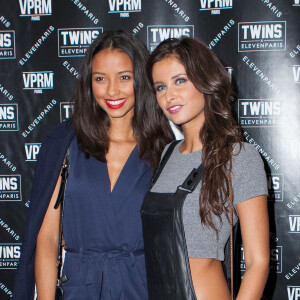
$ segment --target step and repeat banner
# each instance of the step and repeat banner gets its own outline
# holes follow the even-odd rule
[[[1,0],[0,5],[0,292],[0,299],[11,299],[15,271],[18,265],[25,221],[28,208],[34,170],[40,146],[48,130],[69,117],[72,107],[70,97],[75,83],[80,76],[78,68],[87,48],[96,37],[105,30],[125,29],[138,36],[144,43],[150,52],[163,40],[170,37],[188,36],[201,38],[217,53],[227,69],[236,91],[236,117],[243,130],[244,139],[255,147],[264,160],[268,178],[270,227],[270,274],[263,299],[290,300],[300,300],[300,178],[299,174],[300,142],[300,104],[299,100],[300,72],[299,0],[88,0]],[[239,278],[245,270],[243,247],[238,245]]]

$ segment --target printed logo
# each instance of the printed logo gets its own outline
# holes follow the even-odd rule
[[[18,113],[18,104],[0,104],[0,131],[17,131],[19,130]]]
[[[276,22],[268,21],[263,22],[243,22],[238,24],[238,52],[264,51],[282,51],[286,50],[286,21],[280,21]]]
[[[15,31],[13,30],[0,30],[0,59],[14,59],[16,58],[15,43]]]
[[[70,118],[70,116],[74,106],[74,103],[72,102],[61,102],[60,105],[60,122],[62,122]]]
[[[293,65],[292,67],[293,75],[294,83],[300,83],[300,65]]]
[[[241,253],[240,251],[240,268],[239,268],[241,272],[245,272],[246,268],[245,259],[244,253],[244,249],[242,245],[240,248]]]
[[[19,15],[22,17],[31,17],[32,22],[33,21],[39,21],[41,16],[51,16],[52,14],[52,0],[19,0],[21,14]]]
[[[181,36],[194,37],[194,26],[192,25],[168,25],[164,26],[156,25],[149,25],[151,26],[147,26],[147,46],[149,51],[152,52],[157,46],[159,44],[163,41],[169,38],[180,38]]]
[[[238,114],[239,124],[243,127],[273,127],[281,125],[281,118],[283,111],[283,104],[280,100],[262,99],[238,99]]]
[[[26,161],[29,162],[33,161],[37,161],[37,156],[38,156],[41,145],[41,143],[25,143],[25,149]]]
[[[227,71],[229,76],[230,82],[232,82],[232,78],[233,68],[231,67],[225,67],[226,71]]]
[[[270,246],[270,272],[277,273],[282,273],[282,246]]]
[[[200,0],[200,4],[201,8],[198,10],[203,11],[211,11],[211,14],[220,14],[220,10],[225,9],[232,9],[233,5],[232,0]]]
[[[25,90],[34,90],[35,95],[36,94],[42,94],[44,89],[53,89],[53,81],[54,73],[51,71],[39,71],[35,72],[23,72],[24,91]]]
[[[282,273],[282,246],[272,246],[271,244],[270,249],[270,271],[276,273]],[[241,272],[245,272],[246,268],[244,252],[244,249],[242,245],[241,248],[241,253],[240,270]]]
[[[300,300],[300,286],[287,286],[287,288],[288,300]]]
[[[74,28],[58,29],[58,57],[77,57],[84,56],[88,48],[97,37],[103,32],[103,27],[97,28]]]
[[[141,0],[109,0],[109,9],[110,9],[109,13],[119,13],[120,15],[120,17],[129,17],[129,13],[137,12],[141,12]]]
[[[268,200],[273,201],[283,201],[283,191],[284,175],[282,174],[269,174],[267,175],[268,179]]]
[[[289,233],[300,233],[300,215],[289,215],[289,226],[290,230]]]
[[[22,243],[0,243],[0,269],[17,269],[19,262],[21,251],[20,252]]]
[[[294,0],[294,2],[293,6],[300,6],[300,0]]]
[[[0,175],[0,200],[1,202],[14,201],[22,201],[21,184],[21,175]]]

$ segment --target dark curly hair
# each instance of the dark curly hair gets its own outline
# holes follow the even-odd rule
[[[145,67],[147,59],[149,55],[145,47],[140,40],[129,32],[119,30],[105,32],[98,36],[89,48],[81,65],[80,78],[77,83],[73,95],[74,109],[71,117],[71,121],[74,127],[80,149],[86,153],[88,158],[90,154],[101,161],[105,161],[105,156],[109,149],[109,138],[108,131],[110,124],[109,118],[106,113],[97,103],[93,95],[92,86],[92,61],[94,56],[100,51],[105,49],[118,50],[128,55],[131,60],[133,67],[133,80],[135,94],[134,115],[132,119],[132,127],[137,139],[138,148],[141,159],[150,161],[153,168],[157,166],[159,162],[161,153],[167,143],[174,139],[173,133],[166,118],[160,118],[155,114],[151,113],[153,104],[155,99],[151,86],[147,78]]]
[[[154,51],[151,55],[147,63],[147,73],[149,79],[153,86],[152,71],[153,65],[157,62],[169,57],[174,57],[179,60],[186,70],[187,76],[195,86],[197,90],[204,94],[205,102],[204,112],[205,116],[205,121],[199,133],[199,137],[203,145],[202,156],[202,161],[204,168],[204,172],[202,178],[202,187],[199,199],[199,211],[202,223],[211,226],[217,233],[218,231],[212,220],[212,213],[220,218],[223,212],[229,220],[230,207],[233,207],[230,199],[231,181],[231,159],[234,146],[239,144],[240,148],[242,140],[241,132],[232,115],[231,99],[232,93],[232,89],[228,74],[220,61],[214,53],[208,48],[206,44],[194,38],[189,38],[185,37],[180,39],[169,39],[162,42]],[[158,109],[158,103],[155,108]]]

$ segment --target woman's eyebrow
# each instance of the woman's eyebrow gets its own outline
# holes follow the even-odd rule
[[[182,73],[175,75],[171,77],[172,80],[180,76],[185,75],[186,77],[186,74]],[[156,82],[153,83],[155,84],[160,83],[164,83],[160,81],[156,81]]]
[[[96,71],[91,73],[93,74],[92,75],[96,74],[105,75],[107,75],[105,73]]]
[[[119,72],[117,73],[119,74],[126,73],[130,72],[128,73],[133,73],[133,71],[131,70],[123,70]],[[106,73],[97,71],[96,71],[91,74],[93,75],[95,74],[106,75]]]
[[[154,85],[157,84],[163,84],[163,82],[159,81],[157,81],[153,83]]]
[[[173,79],[179,76],[185,75],[186,77],[186,74],[182,73],[183,74],[178,74],[173,76],[171,79]]]
[[[130,73],[134,73],[133,72],[132,70],[125,70],[118,72],[118,74],[130,72]]]

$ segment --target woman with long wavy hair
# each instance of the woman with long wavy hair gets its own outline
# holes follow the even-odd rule
[[[246,265],[246,270],[236,299],[242,300],[251,299],[261,299],[268,274],[269,252],[268,238],[267,183],[262,159],[252,145],[242,142],[240,130],[232,115],[230,101],[232,93],[228,74],[215,54],[202,42],[192,38],[164,40],[152,53],[147,64],[147,72],[156,94],[157,103],[151,114],[163,114],[183,132],[184,139],[170,144],[166,147],[158,170],[152,181],[152,189],[146,194],[141,210],[143,225],[149,299],[154,300],[224,300],[231,299],[229,290],[222,267],[225,245],[230,235],[230,219],[234,225],[239,217]]]
[[[68,148],[69,150],[69,174],[66,186],[62,222],[62,229],[66,247],[65,259],[62,274],[62,285],[64,300],[105,300],[148,300],[147,290],[140,209],[145,193],[149,189],[152,170],[159,162],[160,154],[167,143],[174,139],[173,135],[166,118],[155,119],[149,112],[155,100],[151,87],[146,78],[145,64],[149,55],[143,44],[132,34],[121,31],[103,33],[91,45],[82,63],[80,79],[77,83],[73,97],[74,109],[70,122],[60,124],[49,133],[41,148],[35,175],[26,230],[24,236],[20,263],[15,282],[14,299],[25,300],[34,298],[34,282],[37,288],[37,296],[39,300],[54,299],[57,274],[56,262],[58,253],[61,211],[54,208],[61,181],[60,172]]]

